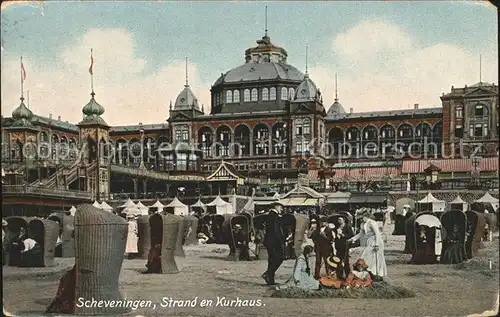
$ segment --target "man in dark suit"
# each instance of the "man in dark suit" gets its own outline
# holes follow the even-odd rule
[[[278,202],[272,204],[266,219],[266,230],[263,243],[267,249],[268,255],[268,267],[266,272],[262,276],[267,285],[275,285],[275,273],[283,262],[284,258],[284,233],[283,235],[280,216],[284,206]]]

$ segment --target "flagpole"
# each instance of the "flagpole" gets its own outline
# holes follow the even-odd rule
[[[23,84],[24,80],[23,75],[23,66],[22,55],[20,58],[21,65],[20,69],[21,81],[21,100],[23,100],[24,99],[23,94]]]
[[[93,95],[94,93],[93,78],[93,50],[91,47],[91,70],[92,68],[91,75],[91,89]]]

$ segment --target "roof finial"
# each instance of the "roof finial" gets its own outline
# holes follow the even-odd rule
[[[306,45],[306,58],[305,65],[306,63],[305,67],[306,69],[305,72],[307,76],[308,74],[308,45]]]
[[[185,63],[185,74],[186,80],[185,87],[188,87],[189,86],[188,81],[188,59],[186,56]]]
[[[265,6],[265,37],[269,36],[268,35],[268,23],[267,14],[268,16],[267,10],[267,6]]]
[[[20,99],[23,103],[24,99],[24,82],[26,79],[26,72],[23,63],[22,56],[20,57],[21,67],[21,97]]]
[[[338,100],[338,96],[337,85],[337,73],[335,73],[335,102],[339,101]]]

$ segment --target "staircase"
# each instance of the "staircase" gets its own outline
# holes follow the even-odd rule
[[[43,180],[37,180],[31,183],[30,186],[37,188],[52,189],[56,188],[57,184],[57,178],[62,178],[64,182],[64,176],[66,176],[66,181],[68,185],[78,179],[80,166],[78,161],[69,167],[64,167],[58,170],[48,178]],[[97,162],[94,163],[87,167],[87,173],[93,173],[97,168]]]

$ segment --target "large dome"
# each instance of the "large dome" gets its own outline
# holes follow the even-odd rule
[[[214,86],[224,83],[236,83],[265,80],[287,80],[299,82],[304,78],[304,74],[293,66],[287,63],[287,52],[283,49],[271,43],[270,39],[266,34],[262,39],[257,41],[258,46],[245,50],[245,59],[246,63],[240,66],[236,67],[221,75],[214,84]]]

